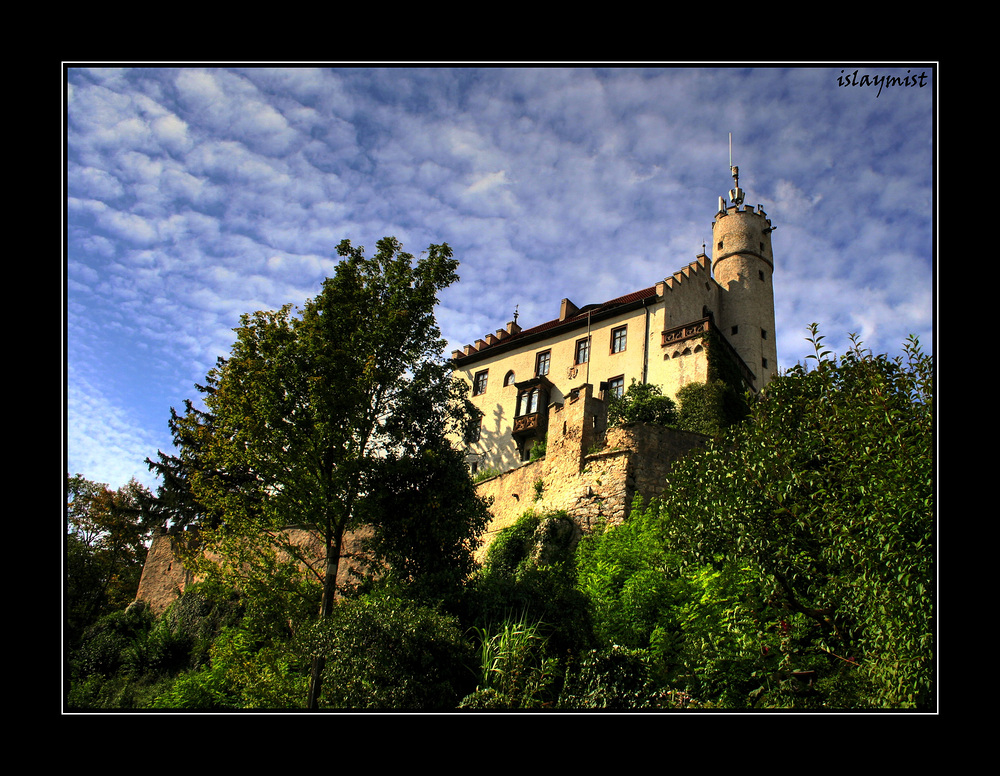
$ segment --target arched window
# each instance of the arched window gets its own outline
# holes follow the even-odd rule
[[[515,375],[513,370],[509,370],[505,376],[503,386],[513,386],[515,382]]]

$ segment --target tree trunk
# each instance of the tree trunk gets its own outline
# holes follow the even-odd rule
[[[332,531],[328,530],[326,537],[326,560],[320,616],[320,621],[324,620],[331,614],[335,598],[339,565],[342,548],[342,540],[343,530],[338,528]],[[312,662],[307,707],[311,710],[318,710],[318,700],[322,686],[322,673],[325,666],[325,658],[319,655],[313,657]]]

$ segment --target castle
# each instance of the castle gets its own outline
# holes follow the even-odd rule
[[[706,381],[712,359],[734,362],[744,387],[756,393],[776,374],[777,363],[772,275],[774,267],[771,240],[773,228],[762,207],[743,206],[745,194],[739,186],[738,167],[731,167],[735,187],[729,192],[729,204],[721,196],[713,225],[712,259],[701,253],[690,264],[651,286],[602,303],[579,306],[563,298],[557,318],[523,330],[515,320],[451,355],[456,374],[468,382],[472,401],[482,414],[480,430],[466,441],[467,460],[472,470],[506,472],[529,460],[532,448],[546,439],[550,409],[574,398],[584,385],[597,385],[596,399],[622,395],[632,381],[655,384],[671,398],[686,384]]]
[[[526,511],[565,511],[581,529],[623,520],[637,495],[648,500],[664,490],[672,463],[706,441],[700,434],[640,424],[623,428],[607,428],[607,400],[624,392],[632,381],[655,384],[671,397],[686,384],[705,381],[717,360],[736,365],[730,372],[750,391],[760,391],[776,373],[777,361],[774,326],[772,226],[762,207],[744,206],[736,167],[730,168],[735,182],[728,205],[721,196],[713,225],[713,259],[703,254],[674,274],[646,288],[603,303],[579,307],[563,298],[558,318],[524,330],[515,321],[451,355],[455,374],[468,381],[472,401],[482,414],[479,432],[463,442],[471,470],[496,473],[477,485],[478,494],[492,499],[492,519],[480,557],[496,532],[511,524]],[[153,538],[137,596],[159,613],[194,580],[176,556],[173,537],[161,531]],[[323,552],[307,529],[289,527],[296,543],[318,558]],[[531,461],[532,446],[545,440],[545,455]],[[345,582],[349,558],[339,569]],[[348,555],[355,537],[347,536]]]

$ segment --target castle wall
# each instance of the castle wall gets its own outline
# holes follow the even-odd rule
[[[136,600],[145,602],[156,615],[162,614],[172,602],[178,598],[189,585],[203,580],[185,568],[180,556],[179,543],[196,537],[196,532],[171,533],[161,530],[155,531],[145,562],[137,593]],[[325,543],[318,532],[302,526],[289,526],[282,531],[290,543],[302,553],[309,565],[321,572],[325,556]],[[343,541],[342,557],[338,569],[337,587],[343,587],[351,582],[350,570],[361,539],[365,534],[364,530],[346,534]]]
[[[592,386],[580,387],[578,396],[562,405],[550,408],[546,457],[477,484],[477,494],[494,499],[490,510],[493,518],[477,557],[482,560],[491,541],[500,530],[511,525],[527,511],[542,512],[565,511],[586,531],[603,525],[619,523],[626,518],[637,495],[647,501],[662,493],[668,483],[669,472],[676,461],[705,443],[706,437],[695,433],[642,424],[606,429],[605,403],[591,396]]]

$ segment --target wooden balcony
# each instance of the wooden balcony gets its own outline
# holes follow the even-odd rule
[[[512,434],[516,436],[522,435],[526,436],[531,435],[535,435],[541,427],[542,423],[542,413],[536,412],[515,418],[513,423]]]

